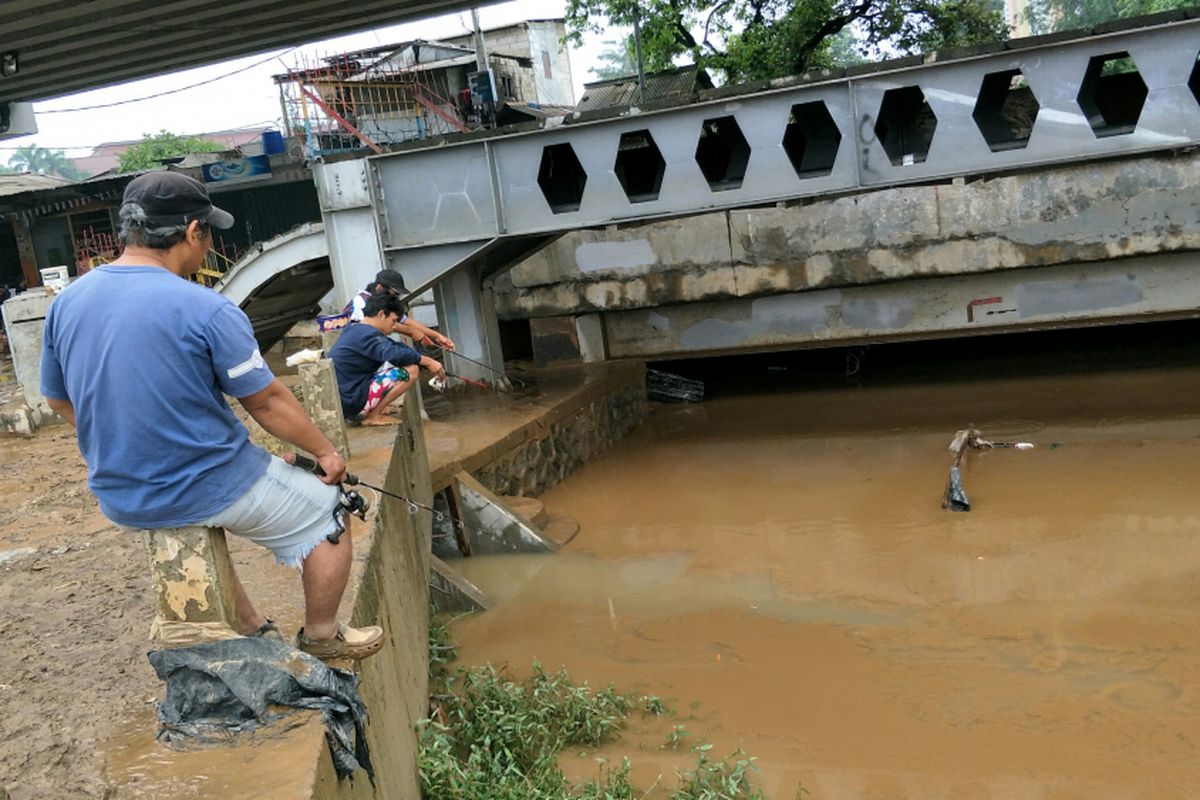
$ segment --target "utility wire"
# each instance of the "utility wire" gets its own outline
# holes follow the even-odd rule
[[[108,108],[130,104],[175,94],[212,83],[242,73],[295,51],[299,47],[293,47],[262,60],[230,72],[208,79],[184,86],[140,97],[89,106],[61,109],[37,110],[36,114],[47,114],[70,113]]]
[[[117,142],[110,141],[85,145],[54,145],[42,147],[33,142],[29,145],[6,145],[0,146],[0,151],[12,151],[24,149],[33,146],[52,151],[85,150],[92,150],[100,146],[120,143],[139,144],[142,140],[121,140]],[[256,130],[267,124],[274,125],[278,122],[276,118],[243,125],[227,130],[231,132],[244,131],[248,132]],[[202,137],[206,132],[198,133],[184,133],[178,134],[181,138]],[[29,136],[36,136],[36,133]]]

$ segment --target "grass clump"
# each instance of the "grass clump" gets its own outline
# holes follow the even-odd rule
[[[449,676],[448,664],[457,657],[457,646],[453,639],[449,620],[445,616],[434,613],[431,607],[428,638],[428,674],[432,683],[436,685],[444,685]]]
[[[757,769],[753,764],[755,759],[738,750],[726,759],[713,760],[709,755],[712,745],[703,744],[693,748],[698,754],[698,763],[694,769],[676,773],[678,781],[678,787],[671,800],[766,800],[765,795],[750,784],[749,773]]]
[[[454,694],[446,695],[443,720],[422,723],[420,769],[426,798],[474,800],[557,800],[576,796],[556,763],[559,751],[571,745],[597,746],[616,737],[633,703],[610,686],[598,691],[572,683],[566,670],[548,673],[535,663],[530,678],[519,683],[501,675],[491,666],[463,672]],[[621,794],[604,794],[604,787],[594,781],[587,798],[621,798]],[[608,776],[612,780],[622,773],[618,770]]]
[[[636,707],[649,716],[670,713],[660,699],[652,695],[640,697],[637,702],[610,686],[597,690],[573,683],[567,671],[547,672],[535,661],[530,678],[519,682],[489,666],[461,671],[452,681],[446,665],[456,655],[447,624],[434,617],[430,624],[430,673],[435,712],[418,726],[420,751],[418,761],[424,799],[429,800],[642,800],[650,793],[637,790],[630,781],[630,761],[624,758],[619,767],[603,766],[598,777],[575,785],[565,777],[557,762],[558,754],[571,745],[595,748],[618,737],[631,711]],[[754,759],[737,750],[727,759],[715,760],[710,757],[711,744],[693,746],[698,759],[695,768],[676,772],[678,787],[665,795],[670,800],[766,800],[761,792],[751,786],[749,778]],[[676,724],[667,746],[680,749],[688,731]]]

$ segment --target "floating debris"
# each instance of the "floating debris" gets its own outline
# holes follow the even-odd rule
[[[685,402],[697,403],[704,399],[704,384],[700,381],[685,378],[681,376],[656,370],[647,369],[646,374],[647,397],[651,400],[674,403]]]
[[[971,510],[971,506],[962,483],[960,465],[967,449],[998,449],[1009,448],[1021,450],[1034,449],[1036,445],[1029,442],[995,442],[983,439],[979,431],[970,425],[967,429],[957,431],[948,448],[955,456],[943,495],[942,508],[956,512],[966,512]]]

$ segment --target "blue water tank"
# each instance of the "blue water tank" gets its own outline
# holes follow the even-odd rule
[[[263,153],[267,155],[279,154],[285,152],[284,140],[280,131],[268,130],[261,134]]]

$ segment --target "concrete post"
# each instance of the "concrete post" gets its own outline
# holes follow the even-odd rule
[[[325,331],[320,334],[321,340],[321,349],[326,353],[328,353],[336,343],[341,333],[342,329],[339,329],[331,331]]]
[[[4,302],[2,309],[5,329],[12,355],[15,374],[25,396],[26,405],[40,414],[43,420],[59,420],[58,416],[49,408],[40,392],[40,365],[45,317],[54,298],[41,289],[35,289],[16,296]]]
[[[349,458],[350,451],[333,364],[330,359],[322,359],[316,362],[301,364],[298,368],[304,408],[318,428],[326,435],[343,458]]]
[[[575,321],[578,345],[582,361],[586,363],[605,361],[607,357],[607,352],[603,322],[600,314],[589,314],[576,317]]]
[[[286,452],[294,451],[294,447],[266,431],[253,417],[247,415],[242,419],[247,428],[251,442],[263,448],[266,452],[282,458]],[[234,400],[228,399],[232,407]]]
[[[445,364],[450,372],[475,380],[494,381],[505,372],[492,286],[483,286],[477,267],[464,267],[456,270],[436,284],[434,288],[439,318],[439,327],[455,341],[458,352],[469,358],[490,366],[496,373],[461,358],[456,358],[447,352]]]
[[[234,576],[223,529],[195,526],[147,530],[141,532],[148,554],[156,601],[156,618],[150,639],[166,645],[182,645],[237,635],[236,599],[232,589]]]

